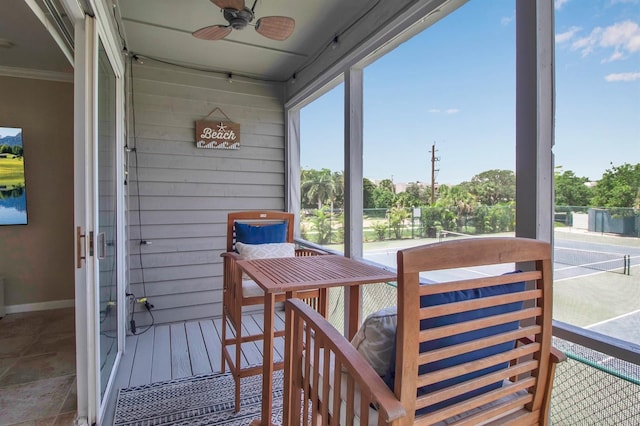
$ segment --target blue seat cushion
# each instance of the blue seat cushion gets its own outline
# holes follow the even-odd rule
[[[524,291],[525,285],[524,281],[476,289],[421,296],[420,302],[421,308],[511,293]],[[473,320],[485,317],[512,312],[522,309],[522,301],[496,306],[421,320],[419,329],[424,330]],[[519,321],[508,323],[446,337],[421,343],[419,349],[421,353],[477,339],[515,330],[519,327]],[[419,366],[419,374],[425,374],[508,351],[514,348],[515,340],[486,348],[458,355],[438,361]],[[426,394],[508,367],[508,362],[447,380],[428,385],[418,389],[418,396]],[[497,382],[417,411],[416,415],[422,414],[434,411],[500,387],[503,382]],[[385,383],[394,391],[396,353],[394,349],[388,371],[384,378]]]
[[[257,244],[278,243],[287,242],[287,237],[288,223],[286,222],[259,226],[251,225],[246,223],[236,222],[235,225],[236,241],[248,244]]]

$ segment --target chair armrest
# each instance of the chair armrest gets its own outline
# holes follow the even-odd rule
[[[237,293],[237,297],[242,297],[242,288],[241,284],[242,277],[242,273],[236,261],[243,259],[237,252],[230,251],[221,253],[221,257],[223,258],[223,291],[226,292],[232,290]]]
[[[290,299],[285,302],[287,324],[286,331],[288,339],[293,341],[293,350],[290,360],[285,360],[285,366],[290,367],[293,372],[302,372],[306,365],[295,366],[294,361],[304,359],[308,363],[311,356],[304,357],[302,353],[296,353],[296,350],[302,351],[311,349],[308,341],[304,350],[302,344],[295,344],[296,341],[301,342],[294,333],[293,327],[298,327],[297,333],[304,333],[308,336],[313,336],[313,345],[317,345],[325,351],[330,351],[335,358],[335,370],[339,376],[344,371],[347,375],[347,381],[353,380],[361,392],[361,397],[370,402],[378,411],[378,415],[386,423],[392,422],[406,415],[404,407],[371,366],[357,351],[349,341],[330,323],[317,312],[299,299]],[[290,380],[301,382],[302,378],[294,377]],[[347,389],[352,389],[348,385]],[[313,379],[310,383],[314,383]]]
[[[566,354],[552,346],[550,350],[550,361],[555,364],[566,361],[567,357]]]
[[[224,252],[219,255],[225,259],[225,260],[228,259],[232,261],[241,260],[242,258],[238,253],[232,251],[228,252]]]
[[[558,364],[558,363],[566,361],[567,357],[564,353],[552,346],[551,345],[550,352],[550,362],[554,364]],[[523,337],[517,340],[524,344],[529,344],[534,343],[532,339],[528,337]]]

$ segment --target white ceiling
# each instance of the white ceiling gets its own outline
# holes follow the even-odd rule
[[[181,65],[269,80],[286,81],[301,67],[330,47],[333,39],[382,1],[356,0],[258,0],[255,9],[256,20],[261,17],[277,15],[293,17],[296,22],[293,34],[286,41],[276,41],[263,37],[250,26],[242,30],[233,30],[224,40],[208,41],[195,38],[190,34],[200,28],[216,24],[227,24],[220,9],[209,0],[115,0],[114,14],[119,22],[119,30],[128,50],[144,60],[156,59]],[[0,39],[10,40],[14,45],[10,49],[0,47],[0,66],[54,72],[73,73],[72,66],[46,29],[27,4],[27,0],[0,0]],[[41,7],[52,0],[35,0]],[[253,7],[253,0],[247,0],[246,7]],[[52,2],[59,6],[58,0]]]
[[[301,66],[326,46],[331,44],[334,37],[345,29],[376,2],[365,0],[258,0],[255,9],[255,19],[266,16],[290,16],[297,22],[293,33],[286,41],[277,41],[266,38],[257,33],[253,27],[232,31],[224,40],[208,41],[195,38],[190,34],[200,28],[216,24],[227,24],[220,9],[209,0],[116,0],[122,21],[122,31],[131,52],[164,60],[218,71],[276,80],[287,80]],[[248,8],[253,7],[253,0],[245,0]]]
[[[24,0],[0,0],[0,39],[8,40],[14,45],[10,48],[0,47],[0,67],[5,67],[55,72],[73,73],[73,67],[44,26]]]

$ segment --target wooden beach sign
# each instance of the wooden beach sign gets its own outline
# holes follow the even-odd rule
[[[196,122],[196,148],[219,149],[239,149],[240,145],[240,124],[229,121],[207,121],[201,120]]]

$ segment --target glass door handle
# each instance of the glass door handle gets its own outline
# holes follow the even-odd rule
[[[82,260],[86,260],[86,256],[83,250],[83,240],[85,240],[86,235],[82,233],[81,227],[77,227],[76,232],[76,268],[79,269],[82,267]]]
[[[106,253],[107,249],[106,236],[105,232],[100,232],[98,235],[98,240],[100,244],[100,252],[98,255],[98,259],[103,261],[106,257]]]

